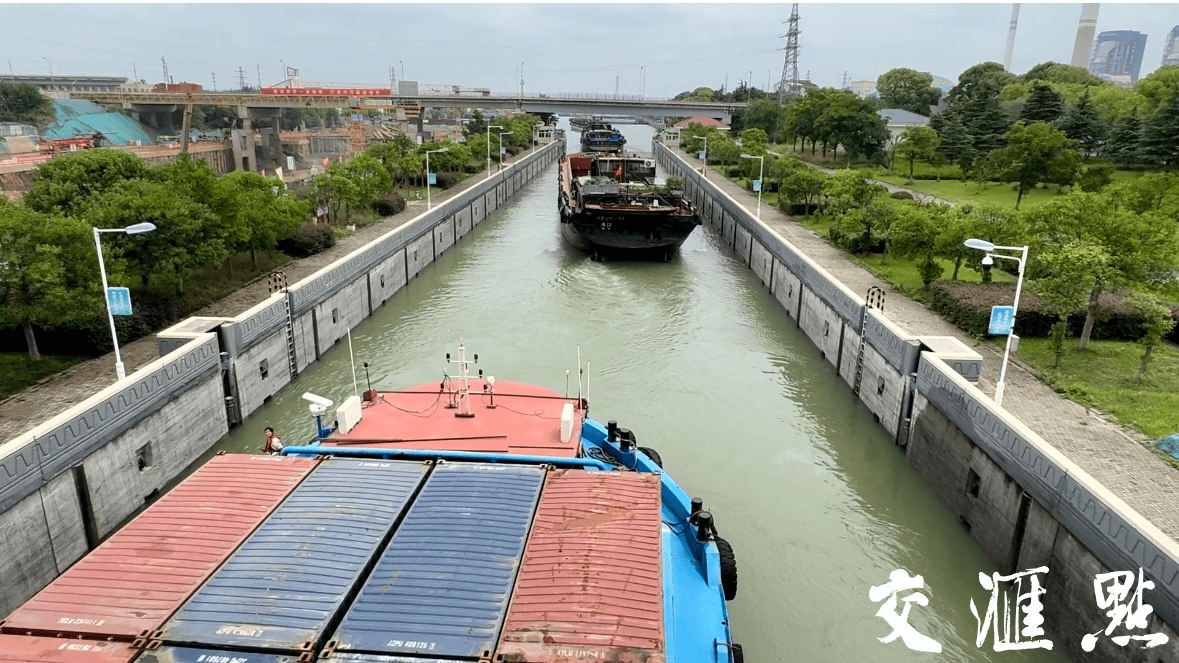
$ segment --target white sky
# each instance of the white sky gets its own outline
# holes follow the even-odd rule
[[[733,88],[748,78],[759,89],[781,78],[790,3],[538,4],[432,2],[428,4],[373,3],[161,4],[0,4],[0,61],[0,73],[34,74],[134,76],[152,83],[163,81],[162,56],[173,80],[195,82],[220,89],[237,87],[240,66],[248,84],[274,84],[282,79],[282,61],[298,69],[303,80],[322,83],[388,85],[390,63],[397,67],[396,77],[428,83],[490,88],[498,93],[516,91],[521,69],[526,93],[615,93],[632,94],[666,97],[701,86]],[[838,87],[844,79],[872,79],[894,67],[909,67],[955,80],[964,69],[987,60],[1002,62],[1011,12],[1011,3],[834,4],[800,3],[800,73],[820,85]],[[1018,74],[1041,61],[1070,61],[1080,14],[1080,3],[1023,3],[1011,69]],[[1103,3],[1098,16],[1097,31],[1129,29],[1148,34],[1141,76],[1159,67],[1166,35],[1179,21],[1179,4]]]

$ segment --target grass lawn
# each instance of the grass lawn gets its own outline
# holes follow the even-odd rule
[[[1179,432],[1179,351],[1166,347],[1156,347],[1146,378],[1139,382],[1138,373],[1143,348],[1134,342],[1092,341],[1088,351],[1075,350],[1076,339],[1070,339],[1059,370],[1052,368],[1054,360],[1049,339],[1020,339],[1019,358],[1034,368],[1049,385],[1075,402],[1111,414],[1123,424],[1136,429],[1154,439]]]
[[[35,384],[40,380],[91,358],[86,356],[44,355],[41,361],[35,362],[30,360],[27,353],[0,353],[0,401]]]
[[[1011,183],[988,183],[981,187],[975,182],[956,180],[917,180],[909,184],[905,177],[900,175],[876,174],[873,178],[885,182],[961,204],[984,202],[1003,206],[1014,209],[1017,195]],[[1026,193],[1020,205],[1020,209],[1026,209],[1065,194],[1058,191],[1058,187],[1051,185],[1047,188],[1036,188]]]

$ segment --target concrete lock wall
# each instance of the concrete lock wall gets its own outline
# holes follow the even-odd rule
[[[190,318],[156,335],[162,357],[82,403],[1,446],[0,449],[0,578],[0,615],[8,614],[60,574],[171,482],[230,429],[263,404],[453,243],[504,201],[505,179],[517,190],[560,156],[558,143],[538,149],[503,174],[478,184],[233,318]]]
[[[668,172],[685,178],[685,190],[707,223],[719,231],[808,337],[816,344],[882,426],[902,446],[910,462],[1004,574],[1047,565],[1044,621],[1060,647],[1073,657],[1107,661],[1179,662],[1179,646],[1175,625],[1179,623],[1179,546],[975,387],[981,372],[982,357],[953,337],[911,337],[778,236],[663,145],[655,145],[656,157]],[[1118,646],[1107,638],[1099,638],[1094,652],[1082,652],[1080,645],[1083,635],[1105,631],[1111,617],[1097,606],[1093,586],[1095,574],[1140,569],[1156,584],[1144,599],[1154,608],[1145,633],[1162,632],[1170,642],[1147,652]],[[742,228],[749,231],[751,246],[747,257],[743,250]],[[729,218],[736,226],[730,235]]]

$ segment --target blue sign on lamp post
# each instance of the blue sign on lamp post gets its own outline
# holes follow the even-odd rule
[[[111,315],[122,316],[127,316],[132,315],[132,307],[128,288],[122,287],[107,287],[107,301],[110,308]]]
[[[1014,306],[993,306],[990,320],[988,333],[992,335],[1009,335],[1012,333],[1015,310]]]

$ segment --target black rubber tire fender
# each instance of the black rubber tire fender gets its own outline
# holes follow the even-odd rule
[[[651,448],[647,447],[638,447],[638,450],[642,452],[655,463],[658,467],[663,468],[661,457],[658,452]]]
[[[726,600],[731,601],[736,597],[738,585],[738,575],[734,552],[728,541],[718,536],[716,539],[720,560],[722,586]]]
[[[741,644],[732,644],[730,649],[731,655],[731,659],[732,663],[743,663],[743,650]]]

